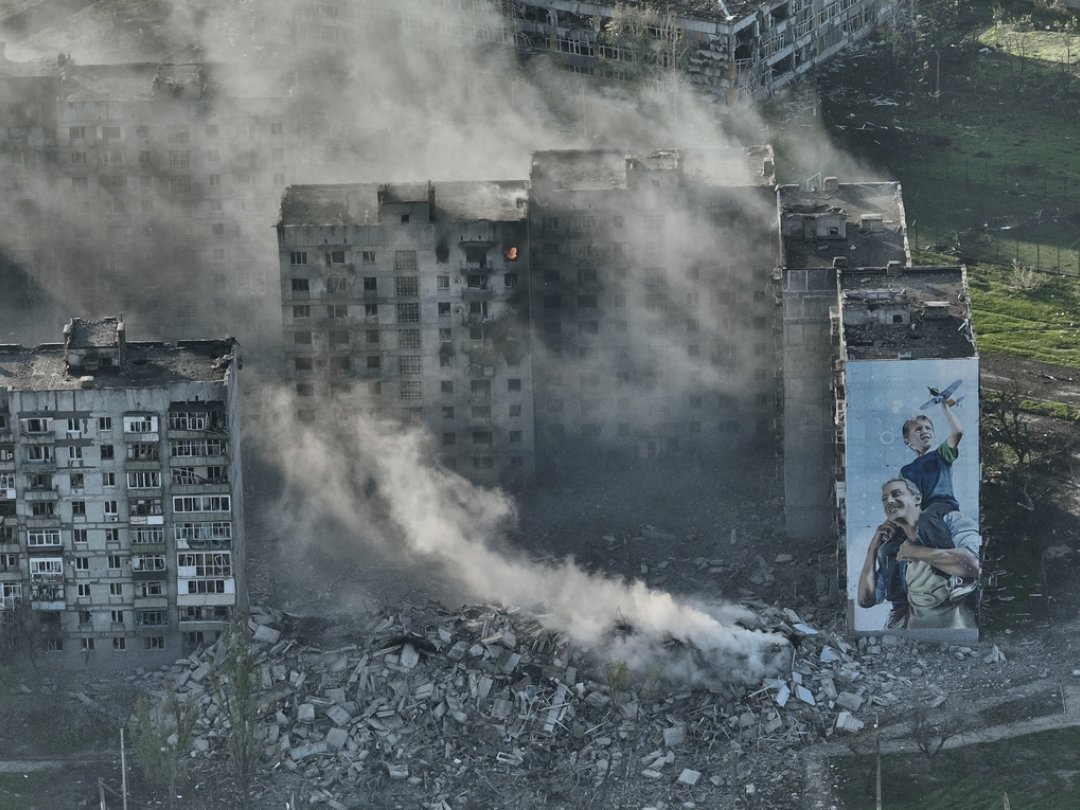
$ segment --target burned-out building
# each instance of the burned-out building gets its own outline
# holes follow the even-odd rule
[[[782,431],[786,528],[790,537],[807,539],[828,536],[835,532],[834,449],[837,428],[831,384],[833,365],[830,312],[836,307],[838,271],[910,264],[905,215],[899,182],[843,182],[829,176],[812,189],[793,185],[780,186],[777,197],[781,250],[779,283],[782,313],[783,411]]]
[[[0,551],[0,628],[9,643],[33,645],[59,663],[107,668],[169,662],[211,640],[227,625],[235,606],[244,604],[243,491],[240,466],[237,344],[232,339],[183,341],[176,343],[127,341],[125,324],[117,317],[94,321],[72,319],[64,330],[64,342],[36,346],[0,345]]]
[[[437,439],[443,461],[481,480],[517,480],[531,475],[535,454],[552,465],[574,453],[612,450],[638,457],[701,454],[724,448],[756,448],[775,474],[779,376],[777,311],[772,291],[775,250],[773,153],[768,146],[745,149],[665,150],[638,156],[619,150],[552,151],[535,154],[531,181],[293,186],[284,195],[278,233],[286,362],[303,417],[314,418],[320,404],[338,398],[427,427]]]
[[[833,458],[837,532],[845,550],[849,626],[858,631],[902,630],[929,638],[976,639],[978,633],[975,595],[982,542],[979,532],[979,363],[964,267],[906,267],[897,262],[880,268],[838,268],[831,317],[835,440]],[[917,519],[911,537],[935,554],[960,556],[967,562],[956,570],[935,559],[933,568],[914,557],[907,560],[905,588],[892,588],[882,546],[872,547],[871,541],[884,521],[903,521],[906,500]],[[863,581],[867,557],[875,558],[875,595]],[[957,597],[952,589],[965,580],[971,584]],[[933,536],[935,521],[940,522],[941,537]]]
[[[533,470],[533,385],[527,314],[531,262],[527,229],[528,191],[525,181],[291,186],[283,198],[278,229],[285,360],[299,400],[299,417],[313,419],[320,402],[337,397],[363,402],[373,412],[398,418],[404,423],[425,425],[438,440],[441,461],[483,481],[527,478]]]
[[[645,457],[703,452],[723,447],[764,446],[772,458],[779,368],[774,345],[777,336],[771,277],[776,264],[773,210],[773,155],[769,146],[746,149],[675,149],[634,156],[618,150],[553,151],[534,154],[531,180],[532,306],[535,358],[538,447],[554,456],[593,445],[615,448]]]
[[[0,44],[0,155],[6,167],[0,179],[0,214],[6,226],[0,242],[0,286],[4,291],[4,340],[43,339],[72,313],[84,315],[118,307],[134,314],[136,327],[164,335],[181,335],[192,328],[224,331],[237,321],[256,334],[260,324],[272,322],[277,308],[263,309],[275,279],[264,268],[273,260],[264,236],[274,205],[292,170],[299,134],[287,87],[253,81],[233,82],[237,72],[210,63],[78,65],[62,54],[57,59],[22,62],[6,61]],[[142,313],[154,313],[144,323],[137,320]],[[212,297],[204,294],[208,287],[220,291]]]
[[[385,35],[400,33],[413,45],[425,42],[436,53],[447,40],[513,47],[526,59],[548,60],[559,69],[612,81],[635,80],[674,71],[686,77],[691,84],[730,103],[764,98],[852,44],[864,39],[876,26],[890,21],[899,6],[897,0],[696,0],[620,2],[581,2],[577,0],[444,0],[410,0],[393,4],[358,3],[353,0],[324,0],[318,3],[298,3],[287,29],[303,41],[316,41],[329,48],[356,46],[357,38],[377,27]]]

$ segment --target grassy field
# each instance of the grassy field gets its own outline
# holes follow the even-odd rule
[[[883,805],[891,810],[1000,810],[1004,806],[1003,797],[1007,794],[1012,807],[1045,810],[1073,810],[1080,804],[1080,728],[1037,733],[1007,740],[941,751],[930,760],[921,754],[883,756]],[[834,759],[833,764],[843,808],[873,807],[873,782],[874,756],[853,756]]]
[[[1025,265],[1080,275],[1080,35],[1063,30],[1076,18],[1043,11],[1033,18],[1031,3],[998,5],[982,0],[955,5],[960,11],[923,25],[917,38],[892,48],[887,32],[879,48],[850,56],[844,65],[823,72],[819,80],[823,120],[837,145],[870,165],[875,173],[901,180],[913,245],[937,252],[949,251],[952,261],[1009,266],[1014,259]],[[1015,351],[1022,354],[1026,334]]]
[[[1037,275],[1041,285],[1033,290],[1023,291],[1015,288],[1013,271],[990,266],[982,266],[969,269],[969,285],[971,289],[978,345],[981,351],[1016,355],[1080,368],[1080,279],[1047,274]]]

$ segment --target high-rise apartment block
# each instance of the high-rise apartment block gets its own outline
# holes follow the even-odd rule
[[[237,346],[233,340],[192,340],[173,344],[127,341],[123,321],[111,317],[100,321],[72,320],[64,330],[64,344],[0,346],[0,370],[6,385],[0,392],[0,616],[7,639],[42,647],[62,662],[106,667],[167,662],[214,638],[229,620],[233,607],[244,602],[244,532],[238,419]]]
[[[779,330],[772,290],[776,253],[773,159],[770,147],[669,150],[638,156],[614,150],[540,152],[534,156],[531,181],[290,187],[285,195],[278,229],[286,360],[303,417],[313,418],[320,403],[338,393],[377,412],[426,426],[438,440],[443,461],[480,480],[512,480],[529,476],[536,456],[546,463],[575,452],[614,449],[643,457],[754,447],[775,466]]]
[[[6,224],[0,244],[0,286],[4,291],[3,340],[45,341],[65,318],[113,309],[134,313],[136,327],[168,335],[182,335],[192,328],[224,332],[237,322],[252,334],[277,311],[261,309],[274,280],[264,270],[268,258],[265,230],[297,157],[298,123],[287,89],[247,76],[235,81],[238,72],[207,64],[146,64],[78,65],[64,55],[47,61],[19,62],[5,60],[0,42],[0,160],[0,216]],[[142,312],[154,312],[153,321],[137,322]],[[195,291],[211,287],[220,294],[208,297]]]
[[[278,229],[286,358],[304,419],[314,415],[317,402],[328,396],[349,396],[380,413],[427,426],[437,436],[442,461],[482,480],[512,480],[530,475],[533,467],[532,358],[528,349],[527,316],[530,259],[527,228],[528,190],[524,181],[290,187],[284,198]]]

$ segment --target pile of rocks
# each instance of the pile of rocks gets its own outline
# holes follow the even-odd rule
[[[763,625],[790,638],[793,652],[790,671],[759,684],[703,689],[666,681],[661,673],[633,673],[622,663],[599,662],[521,611],[476,606],[453,612],[435,609],[380,614],[356,633],[354,642],[328,649],[312,644],[302,621],[271,609],[255,609],[250,624],[263,689],[260,734],[267,766],[300,774],[312,791],[307,800],[337,808],[373,780],[425,792],[425,801],[453,805],[453,797],[478,776],[554,774],[576,789],[597,789],[610,780],[654,801],[710,802],[719,798],[708,791],[754,792],[752,781],[741,784],[728,765],[753,750],[776,755],[834,733],[859,732],[873,710],[899,702],[898,690],[911,680],[885,670],[873,673],[859,662],[864,652],[876,657],[899,641],[887,637],[850,646],[836,634],[816,629],[790,610],[762,609]],[[225,653],[221,643],[187,657],[159,676],[161,686],[200,706],[194,756],[222,758],[229,725],[211,681]]]

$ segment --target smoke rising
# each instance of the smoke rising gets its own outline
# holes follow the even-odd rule
[[[399,551],[415,559],[414,571],[437,563],[455,578],[473,598],[520,606],[532,611],[547,628],[564,633],[573,644],[590,648],[605,661],[624,661],[636,672],[662,672],[672,679],[701,685],[756,680],[782,666],[787,641],[781,636],[752,629],[757,623],[751,611],[722,602],[679,598],[643,584],[589,574],[571,560],[554,565],[533,563],[505,545],[505,533],[514,520],[515,504],[504,492],[478,486],[433,463],[429,437],[420,430],[406,431],[373,417],[340,413],[332,433],[292,423],[296,403],[289,394],[278,392],[267,397],[265,437],[290,436],[288,443],[276,440],[259,449],[276,457],[291,489],[285,509],[295,526],[310,526],[329,512],[350,534],[354,554],[366,543],[401,544]],[[348,555],[351,549],[338,546],[337,553]]]

